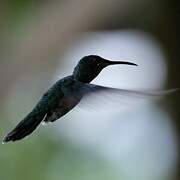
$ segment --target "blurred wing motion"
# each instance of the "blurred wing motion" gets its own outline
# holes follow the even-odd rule
[[[104,107],[104,109],[114,108],[119,109],[119,108],[128,107],[131,105],[136,104],[140,102],[146,101],[148,99],[154,99],[158,98],[162,96],[168,95],[176,91],[177,91],[177,89],[165,90],[143,90],[145,91],[130,90],[114,88],[107,87],[91,84],[86,84],[81,90],[83,94],[83,98],[80,103],[80,106],[83,105],[82,107],[89,107],[92,109],[96,109],[100,107],[101,111]]]

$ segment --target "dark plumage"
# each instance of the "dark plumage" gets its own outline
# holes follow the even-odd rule
[[[4,138],[3,143],[10,141],[14,141],[19,140],[32,133],[41,122],[47,123],[55,121],[67,113],[79,103],[83,97],[91,94],[95,94],[103,92],[113,95],[113,96],[119,94],[122,96],[130,96],[139,97],[159,95],[167,92],[168,91],[158,93],[131,91],[132,90],[127,90],[111,88],[89,84],[101,71],[104,68],[110,65],[121,64],[137,66],[135,63],[120,61],[110,61],[102,58],[102,57],[94,55],[89,55],[91,56],[86,56],[81,59],[75,68],[72,75],[64,78],[56,82],[42,97],[38,103],[32,111]]]

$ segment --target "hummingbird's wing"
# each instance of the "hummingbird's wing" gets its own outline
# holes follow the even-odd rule
[[[141,102],[145,101],[148,99],[155,99],[172,93],[176,91],[178,89],[164,90],[156,90],[158,91],[152,90],[147,90],[143,91],[131,90],[122,89],[106,87],[92,84],[86,84],[81,88],[81,92],[83,95],[80,105],[84,105],[81,107],[89,107],[93,109],[97,109],[99,107],[102,109],[111,107],[112,108],[121,108],[125,107],[125,108],[138,103]]]

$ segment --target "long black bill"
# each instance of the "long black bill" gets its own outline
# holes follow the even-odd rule
[[[121,61],[113,61],[105,60],[107,61],[107,65],[112,65],[123,64],[128,65],[139,66],[136,64],[131,62]]]

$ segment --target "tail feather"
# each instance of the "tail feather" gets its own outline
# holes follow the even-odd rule
[[[6,142],[19,140],[27,136],[33,132],[41,122],[43,119],[45,115],[44,113],[39,114],[39,113],[36,115],[34,115],[31,113],[21,121],[11,132],[7,134],[3,140],[3,143],[7,143]]]

